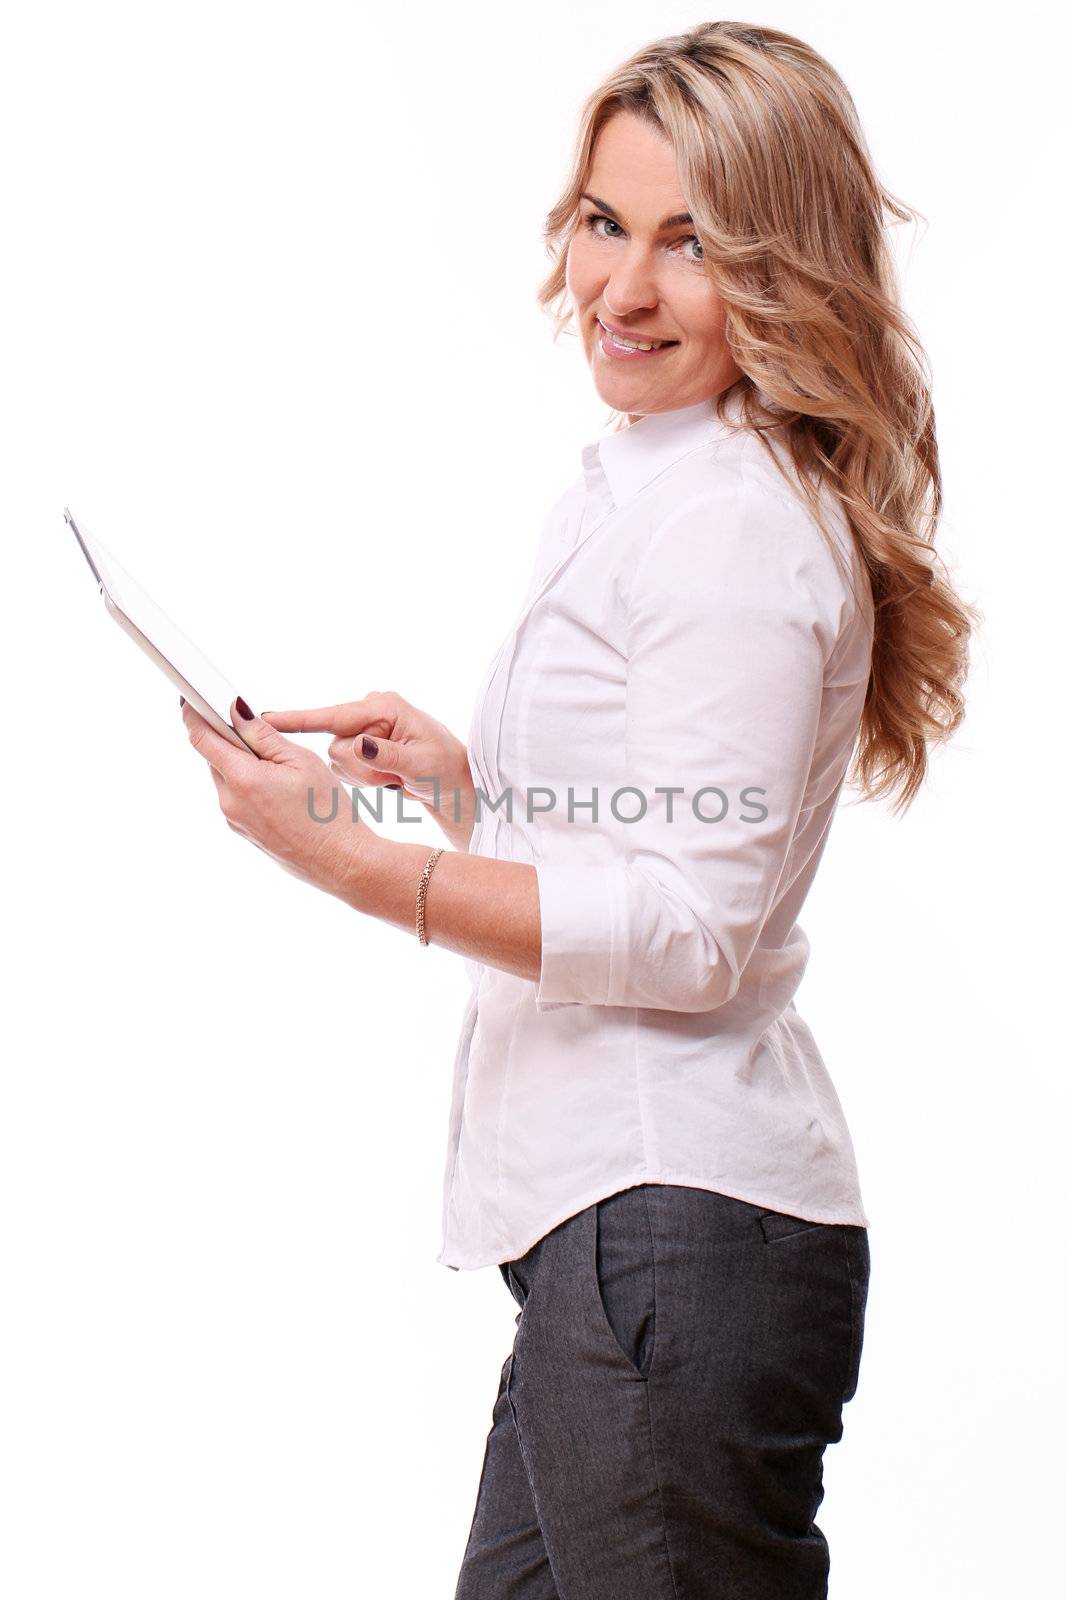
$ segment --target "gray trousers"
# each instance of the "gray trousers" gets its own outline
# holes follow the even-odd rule
[[[829,1549],[814,1518],[823,1496],[822,1467],[825,1446],[842,1438],[842,1408],[857,1390],[869,1274],[868,1232],[860,1226],[809,1222],[699,1188],[640,1183],[573,1214],[500,1271],[520,1308],[512,1352],[504,1363],[455,1600],[820,1600],[828,1593]]]

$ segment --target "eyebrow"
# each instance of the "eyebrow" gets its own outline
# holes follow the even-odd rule
[[[579,197],[588,200],[622,226],[622,219],[614,209],[605,201],[591,194],[583,192]],[[692,216],[686,212],[666,216],[659,224],[659,231],[664,231],[671,227],[692,223]]]

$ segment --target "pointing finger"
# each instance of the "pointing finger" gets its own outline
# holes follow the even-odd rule
[[[296,709],[262,712],[260,717],[281,732],[304,732],[329,731],[342,735],[355,733],[370,725],[375,718],[363,700],[349,703],[310,709]]]

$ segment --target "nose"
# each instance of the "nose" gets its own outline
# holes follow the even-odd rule
[[[658,291],[653,270],[646,252],[627,253],[624,259],[617,261],[602,290],[602,297],[606,311],[619,317],[625,317],[637,311],[646,311],[658,305]]]

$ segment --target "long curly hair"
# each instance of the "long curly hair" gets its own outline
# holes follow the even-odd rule
[[[970,636],[983,614],[958,596],[933,545],[943,495],[926,353],[903,309],[887,229],[921,215],[885,190],[875,172],[852,97],[836,71],[804,41],[774,29],[720,20],[653,42],[625,61],[587,98],[581,112],[570,181],[546,219],[543,236],[554,267],[537,292],[538,303],[555,318],[554,338],[567,329],[574,313],[566,286],[566,260],[599,131],[619,111],[643,116],[671,141],[683,194],[710,278],[725,307],[725,339],[743,376],[717,397],[720,419],[729,411],[757,433],[777,463],[780,445],[825,537],[818,495],[823,484],[836,495],[869,574],[875,615],[871,670],[862,720],[848,778],[871,799],[897,791],[895,810],[907,809],[928,772],[928,747],[948,740],[963,720]]]

